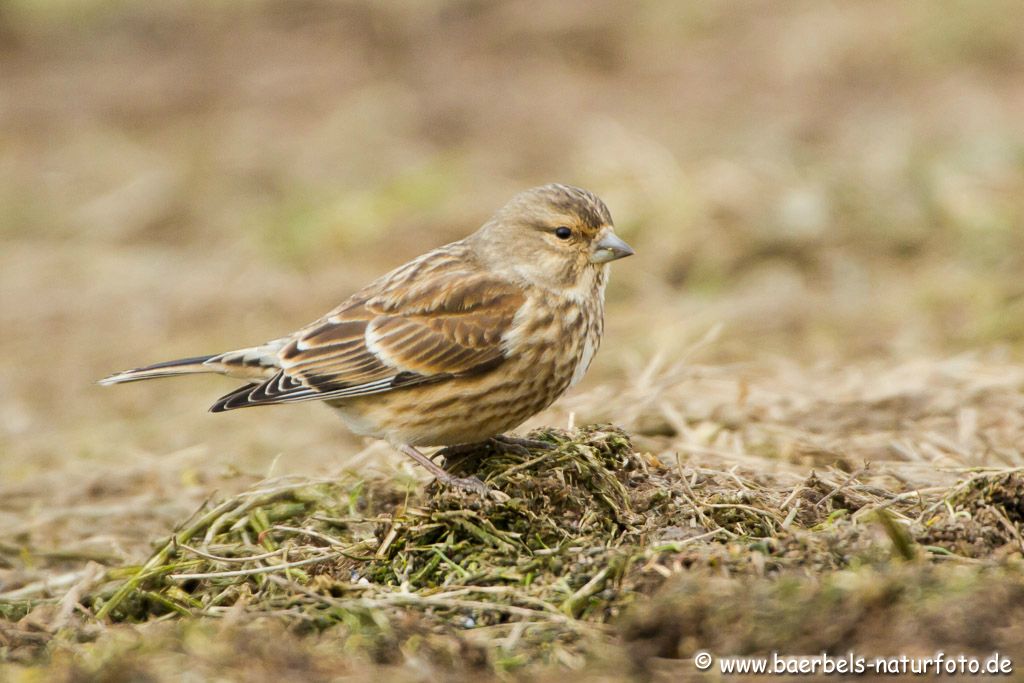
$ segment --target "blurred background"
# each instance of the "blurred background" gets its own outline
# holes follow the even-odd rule
[[[462,237],[516,191],[551,180],[581,185],[601,194],[637,256],[614,265],[605,345],[581,392],[625,382],[652,358],[683,359],[712,331],[698,358],[708,364],[792,363],[809,368],[883,359],[941,358],[978,350],[1018,359],[1024,338],[1024,74],[1024,5],[1017,2],[558,2],[256,0],[251,2],[92,0],[7,0],[0,5],[0,328],[0,479],[10,485],[51,480],[54,492],[84,474],[131,471],[138,463],[181,465],[180,481],[198,485],[215,468],[322,474],[343,465],[363,447],[328,412],[308,405],[210,415],[204,409],[234,385],[219,378],[194,378],[102,389],[93,382],[113,371],[174,357],[221,351],[276,337],[321,316],[361,284],[427,249]],[[146,488],[151,467],[118,484],[129,494]],[[562,405],[538,420],[560,425],[569,410]],[[580,422],[605,416],[581,407]]]

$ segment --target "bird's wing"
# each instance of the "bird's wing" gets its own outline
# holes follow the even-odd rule
[[[345,398],[384,392],[411,385],[434,382],[495,367],[504,360],[503,339],[525,299],[516,286],[458,260],[437,257],[417,260],[392,273],[356,295],[326,317],[297,333],[278,353],[281,370],[265,381],[251,384],[221,398],[212,408],[214,412],[256,405]]]

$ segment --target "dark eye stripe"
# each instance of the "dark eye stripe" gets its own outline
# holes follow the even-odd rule
[[[555,229],[554,234],[560,239],[566,240],[572,236],[572,231],[569,227],[562,226]]]

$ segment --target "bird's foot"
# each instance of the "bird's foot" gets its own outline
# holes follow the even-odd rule
[[[493,489],[478,478],[474,476],[466,477],[457,477],[447,474],[443,477],[438,477],[439,482],[445,485],[465,491],[478,494],[482,497],[501,502],[505,502],[510,500],[510,496],[499,490]]]
[[[506,501],[511,498],[502,492],[491,489],[479,479],[475,477],[462,478],[453,476],[443,468],[421,453],[415,448],[407,444],[396,444],[397,449],[417,462],[434,475],[438,482],[445,485],[476,493],[483,497],[502,502]]]

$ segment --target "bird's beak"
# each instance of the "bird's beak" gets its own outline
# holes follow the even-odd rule
[[[627,243],[611,232],[607,232],[599,241],[595,243],[593,251],[590,258],[590,262],[596,264],[603,264],[635,254],[635,252]]]

